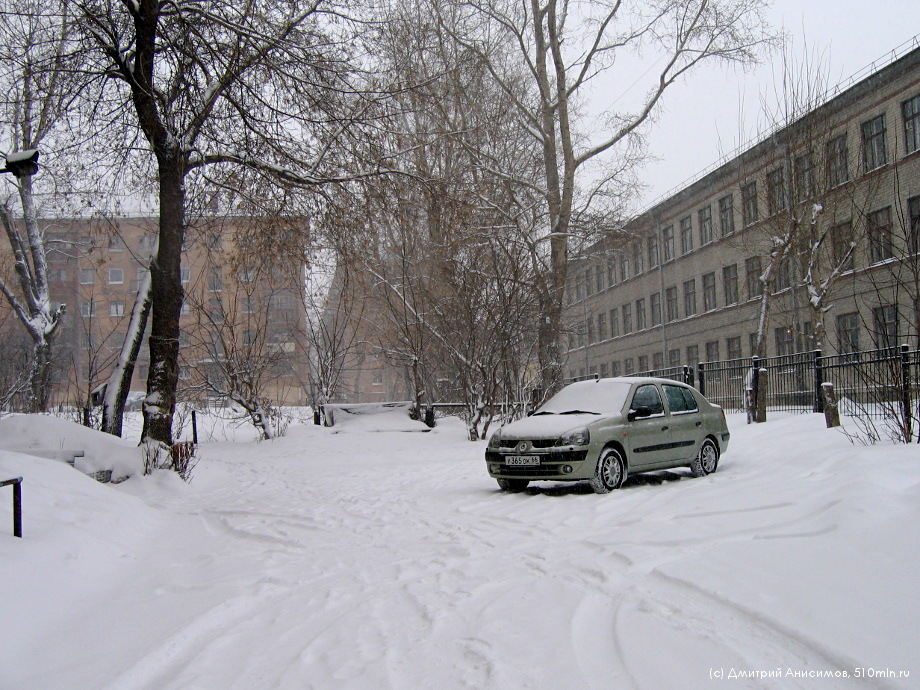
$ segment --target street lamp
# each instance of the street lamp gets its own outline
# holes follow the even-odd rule
[[[29,149],[29,150],[13,152],[6,156],[6,166],[0,172],[11,173],[17,178],[32,175],[38,172],[38,167],[39,151],[36,149]]]

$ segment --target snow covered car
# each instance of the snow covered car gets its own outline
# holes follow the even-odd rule
[[[695,478],[716,471],[721,453],[725,452],[730,436],[722,408],[709,402],[694,388],[676,381],[654,378],[622,377],[577,382],[563,388],[532,415],[502,427],[490,438],[485,457],[489,473],[504,491],[520,491],[536,480],[571,481],[588,480],[596,493],[605,493],[620,487],[630,474],[688,466]]]

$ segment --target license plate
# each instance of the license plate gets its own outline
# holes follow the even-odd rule
[[[536,466],[540,465],[540,460],[539,456],[510,456],[505,458],[505,463],[510,466]]]

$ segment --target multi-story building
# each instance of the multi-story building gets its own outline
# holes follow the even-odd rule
[[[568,293],[568,377],[614,376],[709,361],[783,354],[820,348],[827,353],[856,351],[907,343],[916,348],[920,321],[920,49],[914,49],[797,118],[779,124],[770,136],[659,203],[572,260]],[[808,101],[803,93],[796,107]]]
[[[180,394],[187,399],[203,400],[220,399],[221,384],[235,369],[257,377],[261,395],[275,404],[304,404],[309,396],[303,300],[303,268],[298,266],[283,267],[244,245],[251,223],[232,220],[208,221],[189,229],[183,255],[181,278],[185,295],[180,322]],[[46,240],[51,300],[68,306],[54,345],[54,404],[88,406],[93,388],[106,381],[125,339],[132,310],[155,249],[157,222],[155,218],[120,218],[103,222],[86,220],[41,220]],[[131,391],[145,391],[150,356],[144,343],[135,366]],[[22,329],[4,301],[0,305],[0,320],[7,343]]]

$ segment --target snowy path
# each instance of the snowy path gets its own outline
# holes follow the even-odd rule
[[[916,688],[919,599],[913,575],[919,538],[920,474],[914,456],[888,448],[889,466],[866,474],[854,448],[811,416],[755,427],[733,425],[733,446],[715,475],[694,481],[682,470],[630,481],[621,492],[597,497],[585,486],[542,485],[526,494],[502,494],[483,471],[480,446],[462,441],[456,426],[425,434],[330,434],[325,430],[298,428],[272,444],[209,444],[191,490],[164,492],[134,486],[156,510],[154,526],[124,567],[114,571],[103,604],[79,612],[34,647],[35,676],[23,670],[15,688],[207,689],[242,688],[748,688]],[[910,679],[879,678],[879,669],[911,672]],[[849,678],[815,679],[818,672],[847,671]],[[747,678],[739,674],[781,672],[782,678]],[[792,439],[774,440],[783,428]],[[810,438],[812,453],[798,449]]]

